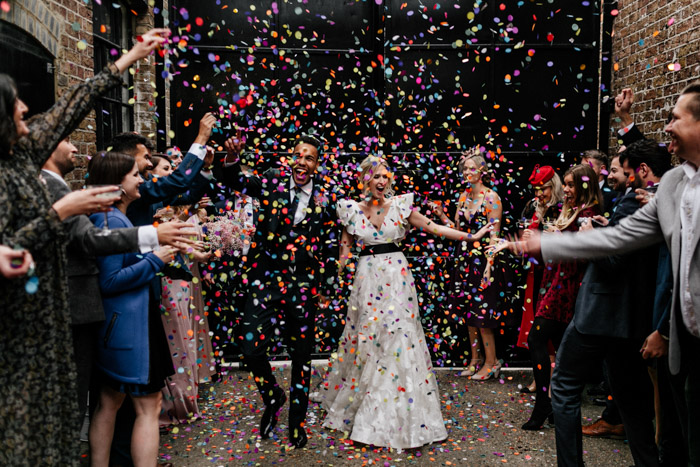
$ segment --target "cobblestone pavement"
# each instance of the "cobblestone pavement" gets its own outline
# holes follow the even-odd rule
[[[342,438],[342,434],[321,427],[323,411],[317,404],[311,403],[308,416],[309,444],[302,450],[287,448],[287,406],[283,409],[273,439],[261,440],[258,435],[259,420],[263,406],[253,381],[246,372],[233,370],[221,382],[201,387],[200,409],[203,417],[189,424],[171,427],[161,433],[161,457],[178,467],[287,465],[292,466],[361,466],[366,465],[391,466],[414,465],[472,466],[483,465],[492,466],[504,464],[542,466],[557,465],[553,427],[534,432],[523,431],[519,428],[529,417],[534,402],[529,395],[519,393],[519,389],[530,382],[530,372],[516,371],[504,372],[498,381],[474,382],[457,376],[455,371],[437,371],[444,419],[447,425],[448,440],[417,449],[400,451],[358,444]],[[632,459],[625,441],[584,438],[585,461],[588,466],[632,465]],[[583,424],[589,423],[600,415],[602,408],[593,404],[584,393]],[[274,370],[278,379],[287,389],[289,384],[289,368],[286,364]],[[320,376],[314,375],[312,386],[320,382]]]

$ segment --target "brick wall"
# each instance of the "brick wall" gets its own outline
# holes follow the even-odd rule
[[[20,27],[39,40],[54,56],[56,95],[60,96],[66,89],[94,75],[93,44],[92,2],[87,3],[82,0],[10,0],[10,11],[0,13],[0,19],[7,21]],[[150,63],[152,61],[141,61],[134,79],[134,89],[130,92],[135,98],[135,130],[154,139],[156,126],[153,117],[152,106],[154,89],[151,83],[155,80],[155,69]],[[71,140],[79,150],[78,167],[67,178],[76,189],[84,178],[87,156],[96,153],[94,126],[96,118],[92,112],[71,136]],[[141,34],[153,26],[153,15],[149,13],[137,17],[135,25],[136,34]]]
[[[633,117],[643,132],[659,141],[668,141],[663,132],[666,120],[680,91],[689,83],[700,78],[700,9],[697,1],[689,0],[619,0],[619,14],[615,21],[613,45],[614,68],[611,88],[616,93],[627,86],[635,91],[635,103],[633,109]],[[617,138],[612,137],[610,147],[617,147]],[[612,126],[615,130],[620,126],[613,120]]]

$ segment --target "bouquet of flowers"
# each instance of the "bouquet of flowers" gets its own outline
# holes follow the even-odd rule
[[[221,216],[213,216],[212,220],[203,224],[203,231],[211,245],[212,249],[219,250],[224,254],[231,255],[241,251],[246,246],[250,244],[250,240],[255,231],[255,226],[250,223],[244,210],[232,209],[224,211]]]

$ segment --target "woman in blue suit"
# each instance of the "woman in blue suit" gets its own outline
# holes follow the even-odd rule
[[[131,453],[135,466],[155,466],[159,443],[158,419],[161,407],[161,391],[166,377],[173,373],[166,343],[165,352],[161,350],[164,334],[160,318],[156,310],[149,306],[149,284],[176,250],[169,247],[162,247],[156,252],[144,254],[133,253],[112,255],[98,258],[100,284],[106,319],[98,336],[97,365],[102,374],[100,397],[90,428],[91,466],[107,466],[117,411],[127,395],[131,397],[136,413],[131,446]],[[120,153],[108,153],[93,157],[89,166],[89,181],[91,185],[105,184],[122,185],[122,196],[107,215],[109,228],[120,228],[133,226],[125,213],[130,203],[140,197],[139,186],[143,181],[139,174],[137,164],[132,156]],[[90,218],[98,227],[106,227],[104,214],[95,214]]]

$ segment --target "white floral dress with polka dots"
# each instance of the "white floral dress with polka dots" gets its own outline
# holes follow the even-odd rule
[[[348,304],[346,323],[337,351],[333,354],[328,371],[319,391],[319,397],[327,415],[322,426],[344,432],[349,439],[367,444],[402,449],[418,447],[445,439],[447,435],[441,412],[438,389],[424,332],[420,322],[418,304],[414,282],[406,257],[401,251],[360,257],[356,266],[355,276]],[[368,246],[400,242],[405,238],[413,202],[413,194],[392,197],[382,225],[378,229],[368,220],[355,200],[343,200],[338,203],[338,216],[346,230],[359,243]]]

